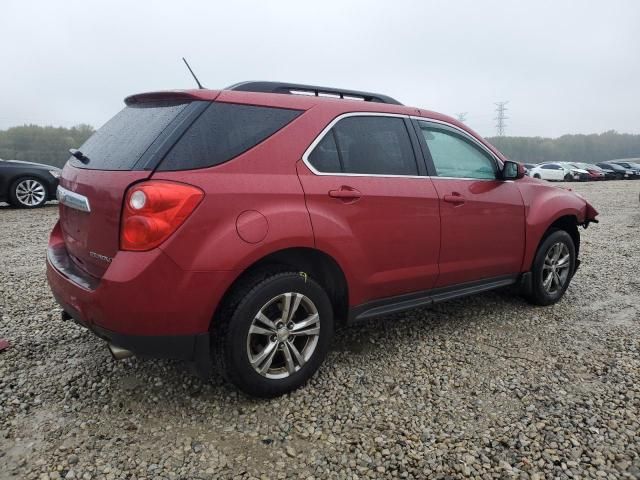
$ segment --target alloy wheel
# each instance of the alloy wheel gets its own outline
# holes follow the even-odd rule
[[[249,361],[254,370],[264,377],[271,379],[280,379],[288,377],[301,369],[312,357],[318,344],[320,333],[320,318],[316,307],[310,298],[300,293],[288,292],[279,295],[273,298],[262,307],[255,316],[251,324],[247,337],[247,353]]]
[[[45,199],[46,193],[44,185],[37,180],[29,179],[25,179],[18,183],[15,191],[16,199],[23,205],[29,207],[34,207],[42,204]]]
[[[561,242],[557,242],[550,247],[546,254],[542,271],[542,275],[543,287],[548,294],[553,295],[562,290],[568,279],[571,265],[569,249],[565,243]]]

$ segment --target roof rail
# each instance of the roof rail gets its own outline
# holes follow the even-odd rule
[[[226,90],[269,93],[309,95],[319,97],[324,97],[366,101],[391,104],[402,105],[400,102],[388,96],[374,93],[325,87],[299,84],[264,81],[249,81],[242,82],[226,87]]]

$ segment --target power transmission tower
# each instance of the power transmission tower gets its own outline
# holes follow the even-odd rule
[[[505,120],[509,118],[505,114],[507,110],[506,106],[510,101],[503,101],[495,103],[496,107],[496,127],[498,136],[504,136],[506,125]]]
[[[457,119],[462,123],[464,123],[466,121],[466,117],[468,112],[462,112],[457,114]]]

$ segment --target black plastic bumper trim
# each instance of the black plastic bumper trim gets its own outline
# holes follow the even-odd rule
[[[119,333],[91,324],[87,324],[75,310],[64,305],[65,310],[61,313],[62,320],[71,319],[81,326],[86,328],[100,338],[118,347],[131,351],[137,356],[164,359],[172,359],[193,362],[199,375],[204,378],[208,378],[212,370],[212,365],[210,357],[210,336],[209,332],[189,335],[132,335]]]

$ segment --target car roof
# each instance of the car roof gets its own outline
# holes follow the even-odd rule
[[[141,93],[126,97],[124,102],[128,105],[150,101],[167,100],[191,100],[214,101],[229,103],[236,103],[303,110],[310,110],[314,108],[328,108],[336,116],[352,112],[360,112],[383,113],[414,116],[446,123],[461,129],[472,136],[496,154],[503,162],[506,158],[492,145],[487,142],[476,132],[453,117],[429,110],[403,105],[390,97],[378,94],[348,90],[342,90],[326,88],[332,92],[341,92],[347,97],[360,95],[364,96],[369,95],[394,101],[378,101],[341,98],[320,95],[298,94],[290,92],[258,91],[249,91],[236,87],[243,84],[232,85],[230,89],[215,90],[205,89],[170,90]],[[294,84],[286,84],[293,91],[303,87],[316,88],[324,93],[326,87],[317,87]],[[249,82],[253,83],[274,83],[272,82]]]

